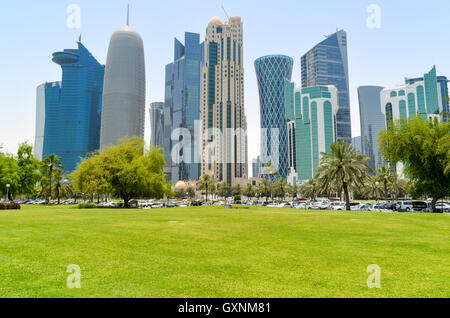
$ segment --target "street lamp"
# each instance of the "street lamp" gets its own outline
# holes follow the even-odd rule
[[[6,184],[7,191],[6,200],[7,202],[9,198],[9,192],[10,184]]]

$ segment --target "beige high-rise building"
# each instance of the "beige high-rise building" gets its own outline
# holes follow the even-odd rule
[[[202,70],[201,116],[203,137],[202,146],[202,175],[208,174],[219,182],[226,182],[231,185],[239,184],[248,177],[247,134],[247,123],[244,105],[244,73],[243,42],[243,25],[240,17],[231,17],[228,22],[223,23],[218,17],[214,17],[209,23],[206,30],[205,51],[205,63]]]

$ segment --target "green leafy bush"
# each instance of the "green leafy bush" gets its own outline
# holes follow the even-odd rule
[[[21,208],[20,204],[16,203],[0,203],[0,210],[20,210]]]
[[[97,205],[88,203],[83,203],[85,204],[80,204],[78,205],[78,209],[92,209],[97,208]]]

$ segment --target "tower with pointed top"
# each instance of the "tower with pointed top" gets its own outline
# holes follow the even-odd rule
[[[217,17],[213,17],[207,26],[204,50],[205,61],[202,71],[201,115],[202,127],[202,175],[211,175],[219,182],[226,182],[230,185],[242,184],[248,177],[247,137],[247,123],[244,105],[244,80],[243,37],[243,24],[240,17],[231,17],[225,24]]]
[[[102,149],[110,145],[116,145],[122,138],[138,136],[139,137],[144,137],[145,120],[145,65],[143,40],[139,34],[129,26],[129,8],[127,11],[127,25],[114,32],[111,38],[108,53],[105,74],[103,97],[102,122],[101,129],[101,147]]]

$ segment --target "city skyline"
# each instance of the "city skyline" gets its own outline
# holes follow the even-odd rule
[[[366,11],[368,4],[339,4],[339,10],[334,14],[327,12],[322,13],[332,18],[319,25],[314,25],[313,32],[302,36],[293,46],[286,34],[281,33],[283,26],[281,17],[291,13],[272,10],[273,15],[280,26],[269,33],[271,44],[265,44],[262,37],[254,31],[261,28],[266,29],[261,19],[252,14],[251,5],[228,1],[223,4],[232,13],[241,16],[245,22],[245,36],[248,47],[245,61],[246,77],[246,110],[249,114],[249,158],[255,158],[259,153],[259,128],[259,116],[256,77],[250,66],[254,59],[267,53],[284,53],[294,58],[294,71],[293,80],[299,83],[300,56],[323,39],[322,35],[332,33],[336,25],[346,30],[349,38],[350,94],[354,96],[351,101],[353,137],[359,135],[359,116],[355,116],[358,106],[356,87],[362,85],[378,85],[386,87],[401,84],[401,79],[406,76],[416,76],[435,63],[442,74],[447,75],[450,68],[448,61],[440,56],[438,51],[424,55],[428,50],[418,48],[416,52],[408,52],[409,56],[400,58],[395,51],[395,47],[405,41],[412,40],[412,36],[403,34],[403,27],[393,22],[404,21],[406,17],[399,9],[399,5],[380,1],[382,24],[381,29],[371,29],[367,27],[366,20],[369,15]],[[35,127],[35,87],[45,81],[56,81],[60,76],[57,71],[51,70],[52,66],[47,60],[50,53],[61,47],[71,47],[79,33],[83,33],[83,39],[102,65],[106,60],[107,43],[111,33],[123,19],[126,7],[124,3],[105,6],[105,4],[91,4],[80,0],[82,11],[82,29],[68,29],[65,24],[68,16],[65,5],[59,5],[51,9],[52,14],[60,13],[60,18],[43,24],[43,27],[35,27],[42,32],[48,28],[57,34],[51,41],[34,45],[36,53],[32,60],[33,64],[29,78],[18,80],[20,91],[9,88],[6,78],[2,78],[2,102],[13,107],[2,112],[7,120],[1,120],[2,136],[0,143],[4,145],[6,151],[15,152],[18,143],[27,140],[33,143]],[[224,16],[220,9],[220,2],[207,4],[201,12],[187,11],[191,18],[179,21],[170,27],[170,23],[164,22],[165,32],[161,32],[169,40],[187,30],[204,33],[204,24],[214,15]],[[163,80],[164,65],[170,61],[168,54],[172,49],[170,45],[166,45],[158,40],[158,49],[164,52],[151,61],[150,73],[155,74],[147,86],[148,96],[146,106],[147,110],[151,102],[161,100],[164,93]],[[145,44],[158,39],[159,35],[150,36],[148,19],[144,19],[140,9],[149,6],[141,2],[131,1],[133,22],[143,35]],[[394,48],[388,53],[394,56],[391,60],[383,59],[384,52],[380,49],[374,54],[368,51],[376,44],[381,45],[381,39],[391,41]],[[357,70],[362,66],[360,55],[368,59],[381,55],[373,61],[383,61],[382,67],[364,69],[364,77]],[[439,48],[439,51],[445,51],[446,44],[434,37],[435,40],[423,37],[424,46]],[[275,6],[263,1],[260,18],[266,17]],[[8,79],[16,77],[11,66],[6,64],[1,68]],[[292,6],[301,7],[311,10],[321,5],[291,3]],[[93,23],[106,14],[111,17],[101,27]],[[426,18],[436,20],[442,10],[430,11]],[[164,11],[160,4],[155,6],[152,16]],[[12,42],[11,51],[20,52],[18,43]],[[10,52],[3,52],[1,60],[6,61]],[[358,23],[350,23],[348,18],[353,15]],[[7,4],[17,11],[21,5]],[[361,42],[362,36],[371,38],[369,42]],[[194,12],[200,21],[191,21]],[[36,6],[36,14],[46,15]],[[299,26],[308,24],[306,20],[297,22]],[[401,34],[403,41],[392,41]],[[426,56],[425,60],[417,60],[418,55]],[[28,35],[27,38],[32,46],[35,42]],[[149,134],[147,115],[146,140]],[[290,37],[295,36],[295,31],[287,32]],[[160,23],[165,19],[157,17],[156,22]],[[416,8],[423,6],[418,2],[414,4]],[[151,56],[158,53],[153,51],[147,54]],[[7,16],[3,23],[11,22]],[[273,37],[274,32],[278,32],[279,37]],[[27,3],[31,8],[36,5]],[[32,67],[25,62],[26,68]],[[21,118],[13,124],[15,118]],[[29,23],[34,21],[31,16]],[[184,9],[184,4],[178,4]],[[335,4],[328,2],[328,6]]]

